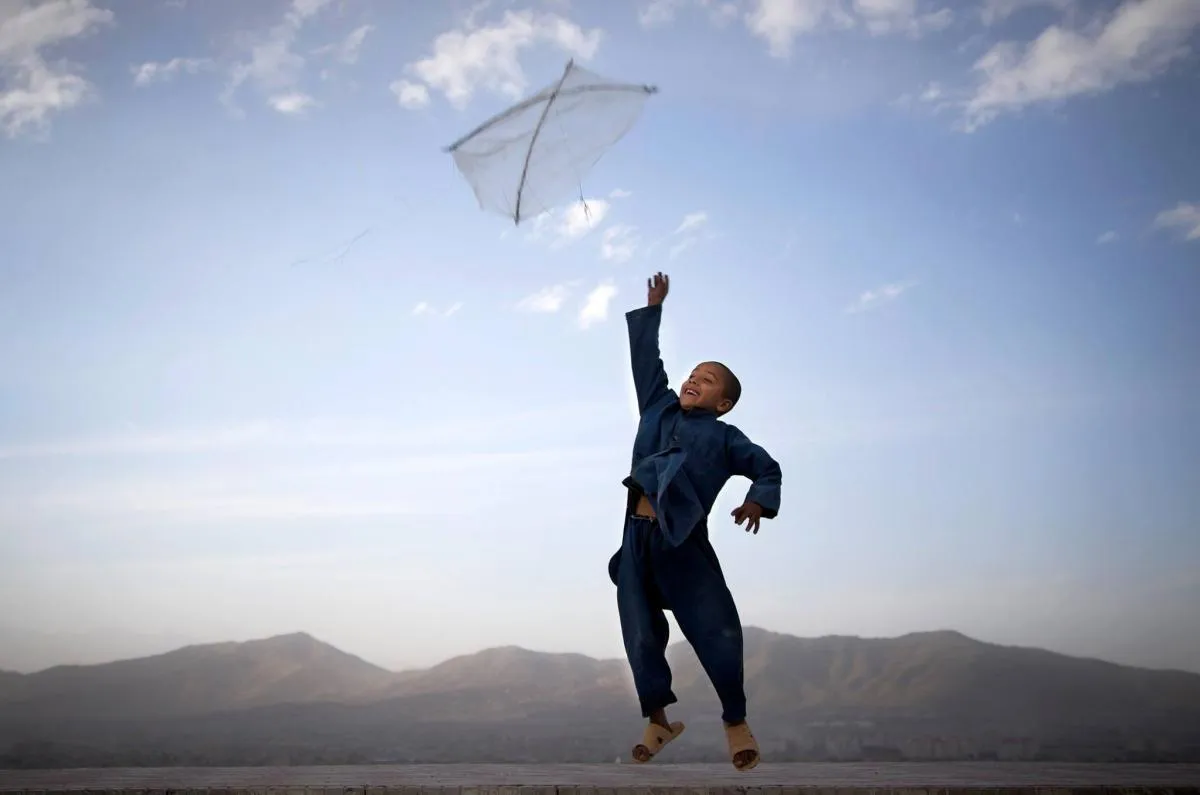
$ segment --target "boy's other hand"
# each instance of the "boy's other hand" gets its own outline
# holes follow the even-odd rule
[[[743,505],[731,512],[736,525],[741,526],[744,521],[746,522],[746,531],[757,535],[763,511],[763,507],[752,501],[745,501]]]
[[[660,272],[648,280],[647,306],[654,306],[662,304],[669,291],[669,277]]]

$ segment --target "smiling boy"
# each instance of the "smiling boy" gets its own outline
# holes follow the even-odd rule
[[[746,721],[746,701],[743,684],[743,640],[739,615],[708,537],[707,518],[721,489],[732,476],[742,475],[753,481],[744,503],[732,512],[736,524],[756,534],[761,519],[775,518],[780,507],[781,467],[737,428],[720,420],[741,398],[741,384],[730,369],[717,361],[698,364],[677,393],[669,387],[659,350],[658,336],[663,304],[669,290],[669,279],[660,273],[649,279],[647,305],[626,314],[640,419],[633,450],[631,473],[624,481],[628,495],[622,546],[609,563],[609,573],[616,586],[623,638],[642,712],[648,720],[642,742],[633,748],[634,761],[646,762],[684,731],[683,723],[667,721],[665,708],[678,700],[671,689],[671,672],[665,657],[669,630],[664,611],[670,609],[719,695],[731,759],[737,770],[748,770],[759,764],[759,749]]]

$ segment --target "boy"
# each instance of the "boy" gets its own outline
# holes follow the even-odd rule
[[[696,366],[677,394],[669,387],[657,343],[662,306],[669,289],[669,279],[660,273],[648,280],[648,306],[627,313],[633,375],[641,419],[634,444],[631,474],[623,483],[629,489],[622,547],[609,562],[609,574],[616,586],[623,638],[643,716],[649,719],[642,742],[633,748],[633,760],[645,763],[685,729],[682,723],[668,721],[664,709],[677,700],[671,689],[671,673],[665,658],[669,629],[663,609],[670,609],[713,684],[721,702],[730,755],[737,770],[749,770],[759,763],[759,748],[745,720],[746,700],[743,687],[742,633],[739,616],[707,535],[707,517],[718,494],[732,475],[743,475],[753,482],[744,504],[732,512],[736,524],[756,534],[760,519],[776,517],[780,501],[781,473],[778,463],[736,428],[717,419],[732,409],[740,397],[741,384],[725,365],[709,361]]]

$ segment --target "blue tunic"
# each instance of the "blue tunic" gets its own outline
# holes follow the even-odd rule
[[[705,522],[720,491],[732,476],[741,475],[753,481],[745,499],[761,505],[763,518],[774,518],[779,510],[782,473],[777,462],[736,427],[719,420],[713,412],[700,409],[682,410],[677,392],[670,388],[661,358],[658,339],[662,312],[661,304],[632,310],[626,314],[634,381],[641,418],[634,443],[630,476],[623,482],[631,489],[630,504],[638,493],[646,494],[656,513],[659,526],[670,544],[677,546],[683,543],[697,526]],[[610,575],[614,575],[620,552],[610,561]]]

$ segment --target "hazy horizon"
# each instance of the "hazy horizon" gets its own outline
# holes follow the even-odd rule
[[[633,424],[623,312],[642,304],[647,273],[672,275],[661,343],[673,385],[699,360],[727,361],[746,389],[730,420],[775,455],[784,470],[781,515],[750,537],[729,521],[748,484],[732,480],[713,509],[711,534],[744,622],[788,634],[893,636],[948,627],[976,638],[1140,665],[1200,671],[1200,312],[1199,3],[1182,0],[651,0],[623,5],[549,0],[399,4],[380,1],[0,0],[0,606],[12,656],[133,655],[165,643],[246,640],[302,630],[385,667],[417,667],[500,644],[617,658],[623,653],[607,560],[619,542]],[[606,78],[659,85],[638,124],[580,182],[590,212],[571,202],[521,227],[482,211],[443,147],[503,107],[555,80],[569,57]]]
[[[319,636],[301,629],[260,637],[254,637],[194,640],[181,635],[143,635],[136,633],[118,633],[115,637],[94,632],[85,634],[51,633],[14,629],[0,624],[0,670],[18,673],[34,673],[61,665],[95,665],[156,656],[185,648],[218,644],[262,641],[299,634],[306,635],[381,668],[395,672],[425,670],[455,657],[466,656],[496,648],[515,647],[533,652],[552,653],[583,653],[564,649],[551,650],[515,644],[497,644],[415,664],[375,659],[349,648],[340,647]],[[1200,675],[1200,670],[1167,666],[1161,667],[1077,654],[1048,649],[1083,659],[1093,659],[1155,670],[1176,670]],[[911,631],[894,636],[864,636],[833,633],[819,637],[852,637],[867,640],[892,639],[909,635],[956,631],[952,627]],[[623,653],[619,650],[611,654],[585,655],[600,660],[624,660]],[[985,638],[971,638],[976,641],[1002,646],[1020,646],[1024,644],[997,644]],[[674,636],[671,643],[685,642],[682,637]],[[767,632],[777,632],[768,627],[756,627]]]

